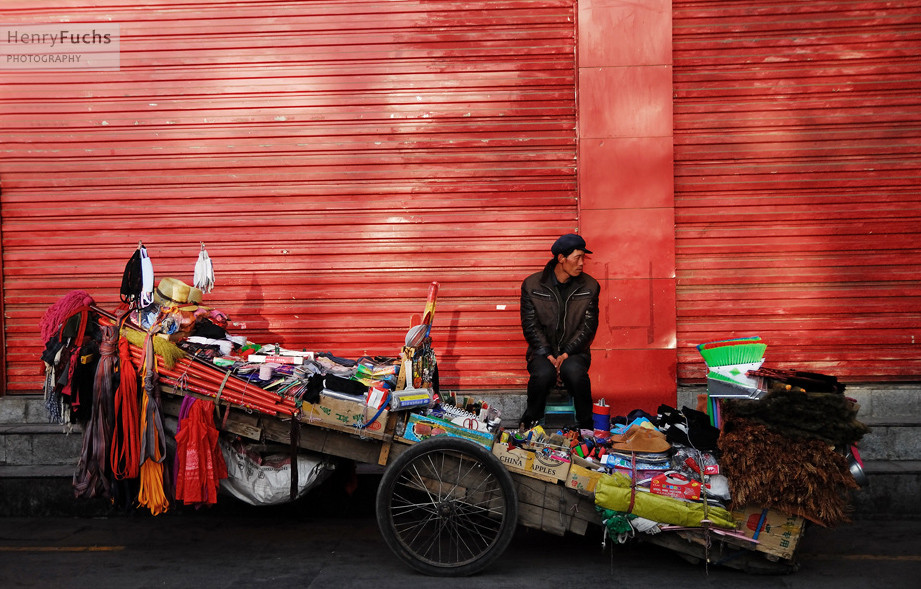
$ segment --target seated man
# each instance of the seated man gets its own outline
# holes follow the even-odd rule
[[[591,362],[590,347],[598,327],[600,284],[583,271],[584,256],[591,253],[581,235],[567,234],[557,239],[550,250],[553,256],[543,270],[527,277],[522,283],[520,309],[522,328],[528,347],[526,357],[529,374],[527,393],[527,407],[520,421],[520,426],[527,429],[543,417],[549,392],[561,380],[573,399],[579,428],[593,429],[591,384],[588,372]]]

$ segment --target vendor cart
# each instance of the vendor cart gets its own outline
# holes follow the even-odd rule
[[[227,367],[222,367],[187,354],[172,363],[152,352],[154,346],[134,341],[129,348],[134,365],[155,362],[160,410],[164,416],[178,417],[186,397],[213,402],[220,430],[256,442],[269,442],[290,447],[292,455],[303,450],[384,468],[376,499],[376,515],[382,537],[394,553],[409,566],[428,575],[463,576],[479,572],[503,554],[519,524],[559,535],[571,532],[584,535],[590,523],[598,522],[591,495],[565,488],[558,479],[535,473],[531,476],[510,471],[491,450],[494,433],[481,432],[472,440],[451,435],[432,436],[420,441],[407,433],[407,425],[419,416],[411,411],[372,410],[362,404],[324,396],[316,403],[294,401],[292,397],[260,389]],[[116,316],[95,306],[95,313],[113,323]],[[140,330],[126,322],[124,329]]]
[[[439,436],[411,444],[399,434],[407,415],[391,411],[382,427],[367,430],[325,421],[292,422],[290,417],[271,416],[232,406],[224,423],[226,431],[251,439],[287,444],[294,438],[299,448],[357,462],[385,467],[376,498],[376,515],[381,534],[388,546],[404,563],[425,574],[443,576],[465,576],[484,569],[502,554],[510,542],[518,524],[560,535],[570,532],[584,535],[590,523],[599,523],[592,498],[557,484],[509,471],[492,452],[480,444],[459,437]],[[177,415],[182,395],[209,398],[205,392],[178,391],[175,387],[163,386],[163,412],[168,415]],[[292,423],[297,430],[292,436]]]
[[[562,536],[568,533],[584,535],[591,525],[601,524],[593,493],[594,474],[565,462],[565,468],[540,463],[543,454],[537,451],[520,468],[501,456],[506,452],[493,431],[472,437],[445,427],[420,439],[411,434],[418,430],[419,413],[322,397],[316,403],[305,402],[251,385],[231,369],[187,355],[170,364],[152,351],[154,346],[132,343],[130,355],[137,364],[156,365],[159,408],[164,415],[179,416],[186,397],[213,402],[220,429],[250,440],[288,445],[293,456],[301,449],[384,468],[376,499],[376,516],[382,538],[401,561],[426,575],[463,577],[483,570],[503,554],[519,525]],[[706,520],[698,528],[677,528],[645,538],[693,561],[702,560],[760,572],[788,572],[794,569],[791,552],[780,557],[753,550],[758,540],[707,526]],[[115,322],[116,316],[96,308],[99,315]]]
[[[519,525],[561,536],[570,533],[585,535],[590,528],[601,535],[601,523],[592,492],[584,487],[575,472],[561,480],[534,473],[526,474],[509,469],[491,450],[472,440],[444,435],[413,443],[403,435],[410,413],[389,412],[380,427],[356,428],[321,408],[307,408],[325,418],[300,421],[284,416],[272,416],[231,405],[224,414],[224,430],[250,439],[289,444],[294,438],[298,448],[384,468],[376,498],[376,517],[381,534],[390,549],[405,564],[425,574],[437,576],[466,576],[483,570],[503,554]],[[638,539],[666,548],[693,563],[704,562],[757,573],[787,573],[797,569],[791,552],[782,557],[754,550],[758,542],[705,524],[699,528],[673,528],[655,535],[638,535]],[[174,387],[163,386],[165,414],[176,415],[183,395],[215,400],[215,393],[179,391]]]
[[[382,538],[403,563],[425,574],[436,576],[465,576],[484,570],[504,553],[519,525],[561,536],[570,533],[585,535],[590,528],[601,536],[601,521],[591,492],[581,488],[575,475],[564,480],[549,480],[511,471],[489,448],[461,437],[437,436],[413,444],[400,434],[409,414],[390,411],[382,427],[368,430],[330,421],[294,422],[289,418],[270,416],[232,405],[224,423],[225,430],[247,438],[288,444],[296,438],[298,448],[384,468],[376,498],[376,517]],[[785,558],[755,550],[756,543],[739,534],[705,526],[698,528],[673,528],[655,535],[638,535],[638,539],[670,550],[692,563],[702,562],[758,573],[788,573],[797,569],[791,553]],[[214,399],[203,393],[179,392],[174,387],[164,386],[163,413],[176,416],[182,394]],[[292,423],[298,431],[292,436]]]

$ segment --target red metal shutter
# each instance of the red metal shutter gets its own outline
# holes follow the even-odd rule
[[[131,6],[123,2],[5,2],[4,23],[117,22],[121,24],[120,72],[5,72],[0,98],[3,294],[7,392],[35,392],[40,388],[38,320],[48,306],[70,290],[85,289],[105,308],[115,307],[123,268],[140,239],[149,250],[158,280],[168,276],[189,282],[202,241],[214,262],[217,285],[205,302],[230,314],[237,332],[259,343],[279,343],[353,357],[365,354],[397,355],[413,314],[421,314],[431,280],[441,284],[433,334],[444,387],[469,389],[524,386],[523,342],[516,310],[520,279],[544,265],[552,238],[576,228],[574,0],[368,1],[196,3],[162,0]]]
[[[767,364],[831,373],[850,381],[917,380],[921,373],[918,347],[921,255],[921,2],[732,1],[674,1],[675,176],[676,198],[679,380],[700,383],[706,369],[693,345],[727,337],[759,335],[767,342]]]

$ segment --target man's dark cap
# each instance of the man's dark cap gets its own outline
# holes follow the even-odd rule
[[[574,250],[582,250],[587,254],[593,253],[591,250],[587,249],[585,240],[580,235],[571,233],[563,235],[556,240],[550,250],[554,256],[561,254],[568,255]]]

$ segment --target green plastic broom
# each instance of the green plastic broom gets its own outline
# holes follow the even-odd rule
[[[755,363],[762,360],[767,347],[758,335],[751,337],[730,339],[698,344],[697,349],[704,359],[708,367]]]

